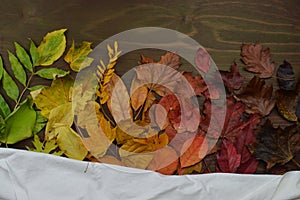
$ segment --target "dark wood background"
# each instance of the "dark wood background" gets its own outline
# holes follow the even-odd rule
[[[240,47],[243,42],[247,43],[258,42],[262,43],[264,47],[270,47],[276,66],[280,65],[284,59],[288,60],[294,67],[296,73],[299,79],[300,71],[300,0],[245,0],[241,1],[227,0],[155,0],[151,1],[147,0],[104,0],[74,0],[70,1],[54,0],[49,1],[41,0],[2,0],[0,6],[0,52],[3,57],[7,58],[6,50],[14,51],[13,41],[17,41],[26,47],[30,44],[27,38],[32,38],[37,44],[47,32],[61,28],[67,28],[68,46],[73,39],[78,44],[82,41],[90,41],[95,46],[105,39],[122,31],[138,27],[151,26],[163,27],[173,29],[189,35],[196,40],[208,50],[219,69],[228,69],[233,60],[239,61]],[[125,65],[129,67],[136,64],[139,57],[138,52],[120,59],[119,65]],[[272,117],[273,122],[286,123],[279,117]],[[158,57],[160,52],[151,51],[146,55]],[[249,80],[251,75],[243,71]],[[273,78],[274,84],[276,88],[276,82]]]

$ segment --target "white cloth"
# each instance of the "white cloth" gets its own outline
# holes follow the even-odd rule
[[[266,200],[271,199],[277,200],[300,199],[300,171],[287,173],[283,176],[275,175],[256,175],[218,174],[189,175],[181,176],[165,176],[154,172],[98,163],[91,163],[73,160],[56,156],[12,149],[0,148],[0,199],[3,200],[70,200],[84,199],[91,200],[157,200],[161,199],[170,200],[197,200],[202,199],[215,200]]]

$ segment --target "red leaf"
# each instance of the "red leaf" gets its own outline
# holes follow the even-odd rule
[[[202,48],[199,48],[197,52],[194,60],[197,67],[202,71],[206,73],[210,70],[210,56],[206,50]]]
[[[241,157],[241,155],[237,153],[236,149],[231,142],[224,140],[223,139],[223,143],[219,155],[217,155],[217,162],[221,171],[221,172],[230,173],[234,173],[240,165]]]
[[[239,73],[239,69],[236,63],[235,61],[231,66],[231,72],[225,71],[220,70],[220,73],[226,87],[229,92],[233,92],[231,91],[236,90],[240,89],[244,80],[244,77]]]
[[[256,170],[258,165],[258,161],[254,157],[250,157],[250,158],[247,162],[243,163],[241,163],[241,164],[238,168],[236,172],[238,173],[245,174],[253,174]]]
[[[201,76],[202,75],[197,75],[194,77],[192,76],[192,72],[184,72],[183,75],[186,78],[190,85],[193,89],[195,93],[195,95],[202,95],[200,94],[207,90],[207,86],[204,80]],[[182,85],[178,85],[179,89],[184,89]],[[186,90],[185,90],[183,94],[185,94],[187,93]]]
[[[195,136],[195,137],[190,139],[185,142],[181,150],[181,154],[180,161],[181,167],[187,167],[195,164],[201,161],[206,155],[208,151],[208,144],[204,137],[200,136]]]

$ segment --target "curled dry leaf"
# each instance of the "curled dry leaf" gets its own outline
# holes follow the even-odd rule
[[[246,70],[250,71],[251,72],[258,73],[260,78],[267,78],[271,77],[274,71],[274,64],[270,59],[270,49],[268,48],[264,50],[262,50],[262,48],[261,44],[244,44],[243,43],[241,52],[242,60],[246,65]]]
[[[246,87],[243,88],[241,93],[236,95],[235,97],[239,100],[243,102],[247,105],[246,112],[251,114],[256,113],[260,114],[264,116],[268,115],[272,110],[275,104],[274,100],[272,99],[272,95],[273,89],[272,85],[266,86],[265,85],[265,81],[261,79],[256,76],[254,76],[251,80]]]
[[[295,155],[300,152],[300,129],[299,125],[293,125],[288,127],[284,129],[280,128],[274,128],[269,119],[261,128],[257,130],[256,135],[256,142],[252,145],[249,146],[250,151],[255,157],[264,161],[267,163],[267,169],[272,168],[275,164],[284,165],[291,161],[297,164],[298,168],[300,168],[299,159],[298,161],[294,159]]]
[[[240,74],[239,69],[235,61],[231,66],[231,70],[230,72],[221,70],[220,71],[221,76],[224,82],[225,86],[229,92],[233,92],[233,90],[239,90],[241,87],[244,80],[244,77]]]

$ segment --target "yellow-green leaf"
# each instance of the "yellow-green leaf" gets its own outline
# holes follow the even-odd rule
[[[10,76],[4,69],[3,71],[2,84],[3,88],[8,96],[13,100],[14,100],[16,103],[19,96],[19,91],[18,87],[11,77]]]
[[[37,66],[38,57],[38,53],[37,48],[35,44],[31,39],[30,41],[30,53],[33,65],[33,66]]]
[[[36,120],[36,113],[34,109],[32,107],[32,102],[30,99],[26,99],[25,101],[21,103],[19,107],[5,119],[6,125],[4,131],[1,135],[0,140],[0,142],[9,144],[13,144],[22,140],[32,137],[32,133]]]
[[[79,136],[72,128],[64,126],[57,128],[58,135],[57,138],[57,143],[59,147],[63,152],[64,150],[64,154],[70,158],[76,159],[79,160],[83,160],[87,154],[88,153],[82,142],[80,137]]]
[[[63,77],[70,73],[70,72],[62,70],[63,69],[53,68],[45,68],[38,70],[35,74],[43,78],[52,80],[53,79]]]
[[[31,72],[33,72],[33,67],[29,56],[26,51],[21,45],[16,42],[15,41],[16,54],[18,58],[23,65],[25,67]]]
[[[37,48],[38,56],[37,64],[35,65],[48,66],[52,64],[63,55],[64,52],[66,47],[66,38],[64,34],[64,32],[68,29],[61,29],[49,33],[44,37],[41,43]]]
[[[4,69],[3,67],[3,63],[1,55],[0,58],[0,80],[2,78]]]
[[[26,73],[21,64],[15,56],[16,55],[14,55],[9,51],[8,50],[9,59],[11,66],[11,68],[13,72],[16,79],[24,86],[26,86],[26,82],[27,76],[26,78]]]
[[[33,130],[33,134],[39,133],[45,126],[47,121],[47,118],[43,117],[40,112],[41,111],[36,111],[36,120]]]
[[[76,48],[74,42],[74,40],[72,44],[72,45],[67,54],[64,58],[65,61],[70,64],[70,67],[73,71],[78,72],[82,69],[90,65],[93,60],[92,58],[87,57],[90,52],[92,51],[90,42],[85,42],[84,40],[80,46]]]
[[[72,107],[72,103],[70,102],[68,102],[52,109],[49,115],[48,122],[46,126],[45,135],[46,140],[50,140],[54,138],[59,134],[58,129],[60,127],[71,127],[72,123],[73,125],[74,113]]]
[[[49,114],[52,109],[65,103],[70,102],[71,97],[70,90],[73,85],[74,81],[71,76],[64,76],[66,77],[56,79],[53,81],[50,87],[46,87],[42,89],[40,93],[34,97],[34,101],[37,106],[41,111],[42,115],[48,118]]]

